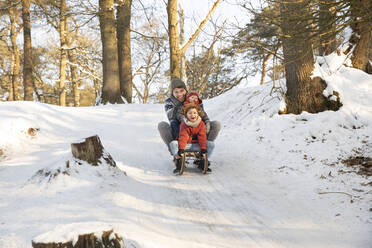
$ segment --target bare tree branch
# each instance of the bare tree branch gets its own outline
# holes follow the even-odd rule
[[[195,39],[200,32],[201,30],[208,20],[213,12],[214,12],[217,6],[220,2],[222,0],[217,0],[212,7],[204,19],[200,24],[196,31],[194,33],[189,39],[187,43],[180,49],[180,54],[184,54],[186,50],[189,46]]]
[[[18,1],[12,4],[5,7],[1,7],[0,10],[0,12],[5,11],[11,8],[15,7],[22,2],[20,1],[22,0],[18,0]]]
[[[140,35],[146,38],[153,39],[162,39],[165,37],[153,36],[146,35],[138,31],[131,29],[130,31]]]

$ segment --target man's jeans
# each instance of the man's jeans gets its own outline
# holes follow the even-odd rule
[[[170,120],[170,124],[173,140],[174,140],[178,139],[179,135],[180,127],[181,123],[177,120]]]
[[[186,143],[185,151],[188,152],[200,152],[200,148],[198,143],[188,143],[187,145]],[[178,153],[178,142],[176,139],[169,144],[171,154],[174,156]],[[213,151],[214,147],[214,142],[210,141],[207,141],[207,147],[208,157],[210,157]]]

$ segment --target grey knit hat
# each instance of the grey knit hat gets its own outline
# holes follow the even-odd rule
[[[187,90],[186,87],[185,83],[181,80],[177,78],[173,78],[171,82],[171,88],[172,92],[175,88],[185,88],[183,89]]]

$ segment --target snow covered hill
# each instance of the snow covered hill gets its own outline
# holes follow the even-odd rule
[[[196,170],[189,170],[182,176],[172,175],[173,166],[171,158],[157,131],[157,123],[166,119],[162,105],[115,105],[81,108],[66,108],[30,102],[0,102],[0,148],[3,154],[0,160],[0,248],[31,247],[31,240],[58,241],[69,239],[83,230],[89,231],[102,227],[112,228],[124,237],[128,247],[146,248],[219,247],[306,247],[369,248],[372,242],[372,179],[352,172],[358,169],[346,167],[341,161],[351,156],[372,157],[372,76],[359,71],[341,66],[329,73],[323,63],[318,69],[329,85],[327,91],[338,90],[344,106],[337,112],[327,111],[319,114],[277,115],[282,100],[277,91],[270,97],[271,85],[233,89],[225,94],[204,102],[210,119],[221,121],[223,128],[216,142],[215,151],[211,159],[213,172],[204,176]],[[117,162],[118,168],[110,168],[103,165],[92,167],[86,164],[72,166],[68,173],[57,173],[54,177],[45,172],[56,172],[72,159],[70,144],[95,134],[99,135],[105,148]],[[26,133],[29,127],[41,129],[34,138]]]

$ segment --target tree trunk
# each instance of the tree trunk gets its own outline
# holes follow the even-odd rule
[[[132,0],[119,0],[117,10],[117,27],[118,49],[119,68],[120,78],[120,85],[121,95],[125,98],[128,103],[132,103],[132,92],[133,88],[132,83],[132,76],[131,53],[130,25],[131,17],[131,10]]]
[[[98,79],[93,79],[94,84],[95,98],[96,99],[98,99],[101,93],[101,88],[100,83]]]
[[[310,79],[314,66],[314,61],[311,43],[309,36],[310,32],[304,20],[309,16],[308,5],[309,1],[285,0],[280,5],[281,18],[282,20],[281,27],[283,31],[282,41],[283,45],[284,60],[285,66],[287,91],[285,96],[287,108],[287,113],[299,114],[304,111],[315,113],[328,109],[327,103],[327,99],[322,93],[326,86],[325,82],[319,78]]]
[[[266,68],[268,60],[272,57],[273,57],[273,54],[269,53],[271,54],[266,55],[263,60],[262,67],[261,79],[260,84],[263,85],[264,83],[264,82],[266,75]]]
[[[336,50],[336,33],[335,31],[336,21],[335,0],[323,0],[325,1],[320,1],[319,6],[319,26],[320,38],[319,55],[328,55]]]
[[[180,57],[180,78],[187,86],[187,82],[186,65],[186,57],[184,52]],[[179,34],[180,42],[180,43],[181,48],[184,42],[184,12],[181,6],[180,7],[179,15],[180,17],[180,36]]]
[[[74,105],[75,107],[79,107],[80,105],[80,95],[78,74],[78,70],[76,66],[75,66],[77,63],[74,51],[70,50],[68,52],[68,57],[71,64],[70,63],[71,80],[73,87]]]
[[[109,102],[113,104],[118,103],[124,103],[121,97],[119,73],[118,52],[116,29],[114,11],[114,0],[99,0],[99,17],[101,37],[102,44],[103,58],[103,85],[101,99],[101,103],[105,104]]]
[[[62,106],[66,106],[66,76],[67,54],[67,40],[68,24],[66,14],[66,1],[64,0],[60,0],[60,6],[59,11],[60,9],[59,18],[59,24],[60,46],[60,67],[59,88],[59,105]]]
[[[9,95],[7,100],[10,101],[15,101],[14,96],[14,88],[13,81],[14,75],[13,75],[15,63],[14,58],[14,53],[10,62],[10,69],[11,73],[10,77],[8,81],[8,89]]]
[[[16,41],[17,39],[18,33],[16,33],[16,29],[15,25],[18,18],[17,8],[13,7],[9,9],[10,24],[11,22],[10,36],[11,40],[13,57],[12,60],[12,76],[11,80],[9,100],[12,101],[12,100],[17,101],[18,99],[18,84],[19,76],[20,62],[20,58],[18,46]]]
[[[369,74],[372,74],[372,39],[370,40],[369,53],[369,63],[367,65],[367,71],[365,71]]]
[[[148,100],[149,94],[149,83],[146,78],[146,83],[144,88],[143,97],[143,103],[146,104]]]
[[[171,78],[180,78],[180,59],[179,42],[178,21],[177,4],[177,0],[168,0],[167,10],[168,18],[168,30],[169,34],[170,56],[170,70]]]
[[[66,1],[64,0],[60,0],[60,6],[59,11],[60,9],[59,18],[59,25],[60,47],[60,63],[59,92],[59,105],[62,106],[66,106],[66,76],[67,54],[67,38],[68,26],[66,14]]]
[[[110,154],[104,152],[104,149],[99,137],[96,135],[86,138],[84,142],[78,143],[72,143],[71,146],[72,153],[74,157],[78,159],[83,160],[93,165],[97,165],[102,162],[101,159],[102,158],[110,165],[114,167],[116,167],[116,163],[113,159]]]
[[[32,63],[32,54],[31,37],[31,33],[30,10],[30,0],[23,0],[22,3],[22,15],[23,23],[24,45],[24,51],[23,74],[24,97],[25,102],[26,101],[33,101],[33,86]]]
[[[369,71],[369,56],[372,37],[372,22],[370,18],[370,11],[372,7],[372,3],[371,0],[359,0],[357,1],[351,1],[351,6],[352,16],[355,20],[355,22],[352,26],[353,34],[350,40],[351,43],[356,44],[351,58],[353,67],[367,72]]]

